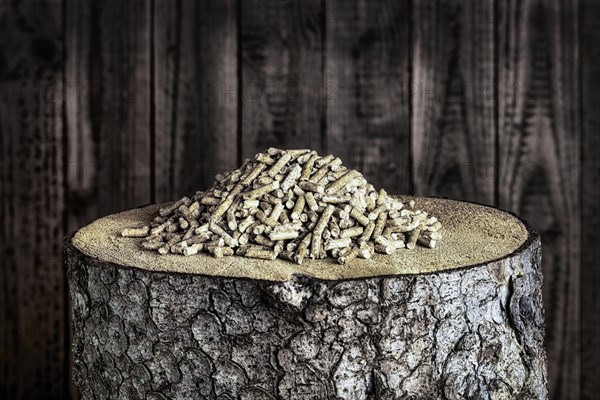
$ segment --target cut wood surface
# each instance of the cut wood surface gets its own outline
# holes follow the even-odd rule
[[[376,255],[371,259],[358,259],[347,265],[338,265],[334,259],[322,261],[307,261],[301,265],[281,260],[267,261],[237,257],[218,259],[203,254],[192,257],[176,255],[164,257],[156,252],[141,249],[141,239],[124,238],[119,235],[123,229],[140,223],[149,224],[158,212],[158,206],[154,205],[123,212],[100,219],[78,231],[73,238],[73,244],[84,253],[104,261],[127,266],[158,271],[180,272],[260,279],[285,280],[295,273],[307,274],[322,279],[343,279],[370,276],[435,272],[489,262],[503,257],[519,248],[528,238],[527,228],[519,219],[508,213],[489,207],[474,204],[434,198],[415,198],[415,207],[437,217],[442,224],[444,236],[435,249],[419,247],[411,250],[400,250],[390,256]],[[402,201],[413,199],[403,196]]]
[[[73,312],[75,380],[84,396],[97,399],[130,398],[162,399],[166,398],[255,399],[331,400],[462,399],[483,396],[494,398],[547,399],[539,235],[510,214],[484,206],[439,199],[422,198],[416,206],[457,218],[445,220],[447,247],[440,246],[438,255],[416,250],[399,251],[394,255],[359,261],[343,268],[322,260],[308,260],[301,266],[286,262],[263,262],[235,256],[216,259],[203,255],[186,257],[173,255],[145,258],[136,249],[137,239],[119,238],[113,222],[135,222],[143,215],[156,210],[156,206],[112,215],[66,239],[66,253]],[[129,265],[128,254],[135,254],[134,265]],[[92,248],[92,241],[103,241],[99,248]],[[196,267],[181,268],[187,260]],[[133,247],[123,246],[122,239],[133,243]],[[477,245],[477,250],[469,251],[469,244]]]
[[[548,311],[546,315],[550,394],[554,399],[580,399],[580,394],[580,261],[580,223],[579,169],[580,155],[579,112],[577,108],[578,91],[577,48],[573,45],[577,36],[576,10],[578,2],[544,1],[531,3],[501,2],[499,27],[499,93],[499,207],[513,211],[528,221],[541,233],[543,247],[544,294]]]

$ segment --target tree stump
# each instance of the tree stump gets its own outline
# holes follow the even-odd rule
[[[151,205],[101,218],[66,239],[65,250],[73,312],[74,379],[86,399],[229,399],[252,400],[281,399],[315,400],[332,399],[547,399],[547,384],[539,236],[527,224],[512,214],[482,205],[434,198],[414,198],[419,208],[436,215],[443,224],[445,236],[436,249],[399,250],[391,256],[376,255],[370,260],[358,259],[344,267],[331,260],[307,260],[301,266],[282,260],[264,261],[233,256],[217,259],[205,254],[188,257],[174,255],[162,256],[140,248],[140,239],[120,238],[119,231],[138,222],[150,222],[159,206]]]

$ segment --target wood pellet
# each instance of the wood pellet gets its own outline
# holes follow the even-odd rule
[[[437,218],[415,208],[414,201],[404,203],[388,194],[384,189],[378,191],[357,171],[342,165],[342,160],[331,155],[321,157],[314,151],[305,149],[289,150],[270,148],[243,162],[239,168],[216,176],[213,186],[205,191],[199,191],[190,198],[186,197],[160,208],[154,221],[150,225],[129,227],[120,232],[123,237],[142,238],[141,247],[149,251],[182,256],[193,256],[200,253],[208,253],[217,258],[235,255],[266,260],[280,258],[301,264],[308,258],[314,259],[335,258],[339,264],[347,264],[359,258],[368,259],[375,253],[390,255],[401,249],[405,251],[419,246],[430,249],[435,248],[442,238],[442,225]]]

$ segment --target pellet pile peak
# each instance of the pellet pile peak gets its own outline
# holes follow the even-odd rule
[[[384,189],[376,190],[358,171],[345,167],[340,159],[332,155],[320,156],[314,151],[306,149],[285,150],[270,148],[256,155],[254,160],[247,160],[237,169],[217,176],[214,185],[205,192],[200,191],[190,198],[185,197],[161,209],[151,224],[124,229],[121,233],[124,237],[144,237],[141,245],[147,250],[192,256],[205,251],[218,258],[235,255],[271,260],[279,257],[300,264],[307,258],[314,259],[334,258],[341,264],[346,264],[358,257],[369,258],[376,252],[389,255],[400,249],[413,249],[418,245],[433,249],[441,238],[441,225],[436,217],[414,208],[414,200],[406,203],[387,195]]]

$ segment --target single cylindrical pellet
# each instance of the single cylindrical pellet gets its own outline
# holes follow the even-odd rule
[[[274,163],[268,171],[267,174],[272,177],[274,178],[291,159],[292,155],[288,153],[285,153]]]
[[[254,248],[248,248],[245,253],[244,256],[252,258],[262,259],[269,260],[275,260],[277,256],[277,252],[270,250],[266,250]]]
[[[370,219],[361,212],[358,209],[353,207],[349,214],[353,219],[354,219],[360,224],[364,226],[368,225],[370,223]]]
[[[425,230],[433,232],[437,232],[442,226],[440,222],[438,221],[434,223],[425,227]]]
[[[187,197],[183,197],[183,198],[163,208],[159,209],[159,216],[163,217],[167,216],[171,214],[182,205],[186,204],[187,205],[191,204],[191,200]]]
[[[342,238],[338,239],[334,239],[328,240],[325,244],[325,250],[330,250],[342,248],[349,246],[350,246],[351,242],[352,242],[351,238]]]
[[[361,258],[366,259],[370,259],[372,256],[374,252],[374,246],[370,243],[364,243],[359,246],[358,252],[359,252],[358,256]]]
[[[142,246],[144,249],[151,250],[157,250],[161,247],[164,246],[164,242],[160,241],[147,241],[147,240],[142,242]]]
[[[345,265],[352,261],[353,260],[358,257],[359,253],[359,249],[355,246],[347,255],[341,256],[337,260],[339,264]]]
[[[333,160],[334,158],[334,156],[330,154],[330,155],[325,156],[317,159],[315,163],[315,165],[318,169],[319,168],[327,164]]]
[[[336,181],[332,182],[326,189],[326,193],[329,194],[333,194],[339,191],[340,190],[353,179],[358,176],[358,172],[355,170],[351,170],[347,172],[341,177]]]
[[[351,198],[352,197],[348,195],[338,196],[329,195],[325,195],[321,197],[321,201],[326,203],[333,204],[337,204],[346,203],[350,202]]]
[[[375,250],[375,252],[388,255],[393,254],[396,250],[394,246],[390,245],[386,245],[376,244],[374,248]]]
[[[258,163],[252,170],[240,183],[245,186],[248,186],[266,169],[267,165],[263,163]]]
[[[290,230],[286,230],[288,231],[273,231],[269,234],[269,238],[274,241],[284,240],[288,240],[296,238],[299,234],[298,231]]]
[[[237,229],[237,220],[235,216],[235,212],[239,204],[239,202],[235,201],[229,208],[226,213],[227,223],[229,229],[233,231]]]
[[[310,178],[308,182],[315,183],[313,184],[318,184],[322,179],[326,177],[326,176],[329,171],[329,167],[327,166],[323,166],[314,173]]]
[[[222,238],[228,246],[233,247],[237,247],[238,243],[236,239],[235,239],[217,224],[210,224],[209,229],[214,233]]]
[[[284,211],[280,214],[279,221],[282,224],[288,224],[290,221],[287,211]]]
[[[387,212],[383,212],[378,215],[378,216],[375,222],[375,226],[372,235],[373,238],[375,238],[381,235],[382,235],[387,219]]]
[[[275,159],[268,155],[263,153],[259,153],[255,155],[255,160],[258,161],[267,165],[271,165],[275,163]]]
[[[150,228],[147,226],[140,226],[142,227],[130,228],[126,228],[121,232],[121,236],[126,237],[147,237],[150,232]]]
[[[221,198],[212,196],[204,196],[200,201],[200,202],[202,205],[214,206],[219,205],[222,200]]]
[[[304,165],[303,169],[301,173],[300,180],[308,180],[310,177],[315,161],[320,157],[316,154],[314,154]]]
[[[407,237],[406,246],[407,249],[414,249],[416,246],[417,241],[419,236],[421,232],[421,228],[417,228],[412,231],[408,233]]]
[[[313,235],[312,233],[308,233],[303,239],[298,246],[298,247],[294,256],[294,261],[299,264],[302,264],[303,260],[309,255],[309,248],[312,241],[312,237]]]
[[[273,247],[275,243],[271,240],[265,236],[261,234],[257,235],[253,238],[253,239],[255,243],[268,247],[272,248]]]
[[[340,236],[340,238],[349,238],[359,236],[363,233],[364,228],[362,227],[353,227],[341,231]]]
[[[378,194],[377,201],[376,200],[377,205],[381,205],[386,203],[387,197],[387,193],[383,188],[379,190]]]
[[[281,189],[284,191],[288,191],[291,187],[295,185],[298,180],[300,176],[302,171],[302,167],[300,165],[296,164],[291,170],[285,178],[281,184]]]
[[[223,201],[211,215],[211,219],[213,222],[217,222],[226,212],[232,204],[233,200],[229,198],[228,198]]]
[[[364,243],[368,242],[371,238],[375,228],[375,223],[373,222],[369,222],[364,228],[364,229],[361,235],[358,240],[358,243]]]
[[[243,194],[243,199],[246,200],[255,199],[263,195],[279,188],[279,183],[278,181],[274,181],[271,183],[263,186]]]
[[[275,205],[272,211],[269,216],[269,219],[273,221],[273,224],[268,224],[266,225],[273,226],[277,225],[277,222],[280,216],[284,209],[284,206],[281,202],[276,204]]]
[[[321,236],[331,217],[335,208],[333,205],[328,205],[323,212],[316,225],[313,231],[313,236],[311,246],[311,252],[310,254],[312,258],[316,258],[320,256],[321,246],[322,237]]]
[[[383,204],[379,205],[372,211],[368,214],[368,218],[371,220],[376,220],[379,215],[384,212],[387,212],[387,208],[386,204]]]
[[[317,211],[319,207],[314,197],[313,193],[309,192],[306,192],[304,196],[306,203],[306,204],[311,211]]]
[[[310,181],[302,181],[297,185],[303,190],[309,192],[320,193],[324,193],[325,188],[321,185]]]

